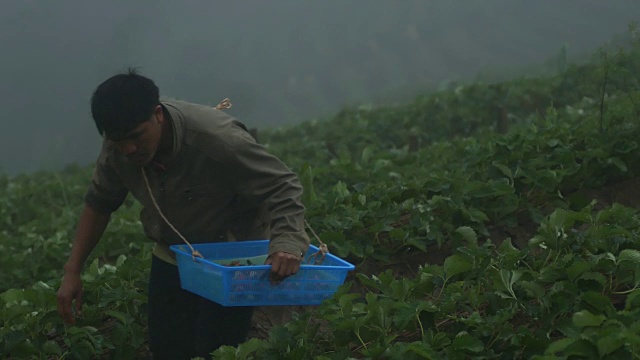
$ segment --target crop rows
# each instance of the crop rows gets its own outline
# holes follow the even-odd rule
[[[236,348],[224,347],[214,353],[214,358],[305,359],[385,358],[400,359],[557,359],[571,357],[621,359],[640,357],[640,221],[638,209],[630,205],[594,202],[590,191],[639,177],[640,56],[638,46],[598,55],[590,64],[569,66],[554,77],[515,80],[498,84],[471,84],[417,98],[414,102],[397,107],[346,109],[333,118],[265,132],[259,139],[296,171],[304,184],[308,223],[333,253],[357,265],[355,272],[333,298],[272,329],[268,339],[252,339]],[[138,217],[139,205],[129,199],[113,218],[104,239],[94,253],[84,274],[85,298],[82,316],[77,326],[64,326],[57,313],[55,296],[91,168],[71,167],[62,171],[0,178],[0,354],[7,358],[136,358],[146,355],[146,284],[151,245],[144,239]],[[409,277],[391,270],[399,260],[422,257]],[[442,254],[440,261],[426,262],[433,251]]]

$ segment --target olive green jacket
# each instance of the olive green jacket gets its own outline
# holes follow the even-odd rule
[[[143,168],[127,162],[126,158],[105,143],[97,160],[91,183],[85,197],[86,204],[97,211],[110,214],[121,206],[129,192],[143,205],[140,216],[146,235],[156,243],[154,254],[164,260],[175,264],[175,256],[168,245],[184,243],[179,236],[165,223],[154,206],[141,171],[145,170],[151,191],[161,210],[172,225],[191,243],[208,243],[221,241],[270,239],[269,254],[280,251],[298,255],[307,252],[309,239],[304,229],[304,207],[300,200],[303,189],[296,175],[277,158],[269,154],[264,147],[256,143],[243,124],[225,113],[211,107],[173,100],[163,100],[161,103],[170,116],[174,137],[172,154],[165,164],[165,171],[149,164]]]

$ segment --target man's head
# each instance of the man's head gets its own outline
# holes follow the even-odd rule
[[[133,163],[142,165],[147,163],[153,158],[160,144],[164,120],[162,108],[159,102],[159,90],[152,80],[140,75],[134,70],[129,70],[128,73],[115,75],[99,85],[91,98],[91,107],[92,115],[98,130],[105,138]]]

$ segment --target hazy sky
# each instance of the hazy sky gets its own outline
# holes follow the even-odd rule
[[[3,0],[0,15],[0,101],[3,112],[0,124],[0,170],[10,173],[55,168],[71,162],[90,163],[97,155],[100,139],[90,118],[89,99],[96,85],[111,75],[132,65],[156,81],[163,95],[214,105],[225,96],[234,102],[233,114],[251,127],[263,128],[332,114],[344,104],[367,100],[402,89],[437,83],[455,77],[469,78],[488,66],[538,64],[552,56],[566,42],[572,54],[592,51],[616,34],[624,33],[630,21],[640,19],[640,0],[490,0],[473,2],[460,0],[324,0],[164,1],[17,1]]]

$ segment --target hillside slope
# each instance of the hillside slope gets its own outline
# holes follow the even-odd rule
[[[498,84],[472,84],[418,98],[405,106],[346,109],[333,118],[260,134],[260,141],[298,172],[304,185],[308,221],[333,253],[358,265],[338,294],[318,307],[294,309],[300,313],[282,317],[290,308],[261,308],[256,315],[254,338],[237,348],[221,348],[213,358],[301,359],[388,358],[395,359],[522,358],[551,359],[576,356],[616,359],[631,358],[640,352],[640,215],[633,200],[640,171],[639,123],[640,109],[640,52],[638,46],[596,57],[591,64],[570,66],[563,72],[550,78],[520,79]],[[76,327],[65,327],[57,315],[55,297],[62,265],[68,254],[75,221],[91,168],[71,168],[57,173],[45,172],[0,180],[0,254],[3,271],[0,275],[0,332],[2,357],[24,358],[95,357],[136,358],[146,353],[146,281],[150,251],[138,221],[139,205],[130,199],[115,215],[104,240],[94,254],[84,274],[85,296],[84,316]]]

